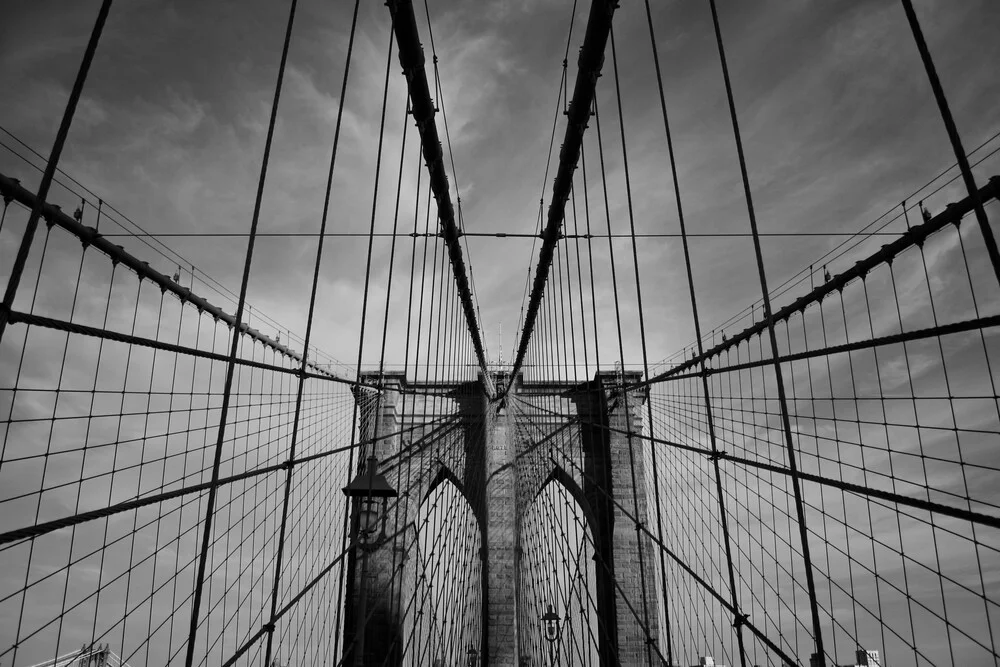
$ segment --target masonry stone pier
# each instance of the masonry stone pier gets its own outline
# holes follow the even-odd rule
[[[526,637],[540,630],[518,570],[523,549],[520,518],[545,484],[553,480],[563,485],[583,510],[593,544],[592,579],[600,666],[645,664],[648,647],[657,640],[655,578],[651,540],[636,529],[632,515],[645,522],[647,510],[643,449],[631,434],[641,434],[645,391],[621,393],[616,387],[637,381],[640,375],[599,372],[590,381],[531,383],[518,376],[507,396],[490,400],[481,380],[463,383],[416,382],[398,373],[364,376],[364,384],[382,386],[383,391],[356,390],[360,446],[355,456],[354,473],[371,453],[379,457],[381,474],[401,493],[387,511],[385,537],[371,549],[352,551],[348,556],[344,643],[347,664],[381,665],[432,664],[447,657],[428,655],[421,661],[405,655],[416,628],[414,597],[419,586],[441,585],[421,569],[417,533],[430,527],[420,513],[421,504],[438,485],[451,482],[465,499],[478,528],[478,553],[461,555],[477,561],[474,588],[467,596],[481,600],[479,636],[467,638],[481,666],[516,667],[545,664]],[[490,386],[506,388],[509,377],[500,372],[491,378]],[[356,633],[361,612],[367,619],[363,638]]]

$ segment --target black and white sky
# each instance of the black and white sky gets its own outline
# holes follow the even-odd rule
[[[907,228],[898,205],[954,164],[954,156],[898,0],[718,0],[769,285],[793,284],[775,303],[782,306],[809,287],[808,266],[837,273]],[[183,285],[196,271],[195,290],[231,313],[240,283],[289,3],[260,0],[120,0],[114,4],[61,160],[61,182],[73,178],[152,236],[137,237],[105,218],[100,231],[167,276],[180,266]],[[469,233],[535,233],[541,199],[547,207],[564,122],[559,97],[568,32],[570,81],[590,4],[563,0],[429,0],[415,5],[425,52],[437,54],[447,131],[446,155],[454,201],[461,197],[461,222]],[[348,366],[358,355],[369,228],[383,235],[399,224],[391,294],[386,295],[393,241],[387,234],[373,240],[372,268],[363,364],[377,364],[382,318],[389,303],[387,365],[404,363],[411,229],[423,227],[426,180],[412,123],[404,139],[406,86],[391,44],[389,13],[382,2],[362,1],[330,199],[329,232],[320,272],[314,344]],[[263,200],[248,293],[250,326],[294,344],[303,334],[354,3],[343,0],[299,0]],[[721,325],[759,300],[760,290],[735,145],[708,2],[650,0],[670,122],[701,318],[707,337],[741,329],[747,323]],[[626,0],[614,16],[615,58],[608,54],[599,88],[609,215],[605,215],[594,122],[586,135],[589,211],[594,232],[636,233],[667,235],[641,239],[637,253],[650,362],[661,361],[692,342],[694,331],[677,214],[644,3]],[[0,13],[0,172],[36,189],[42,156],[49,151],[100,2],[96,0],[7,0]],[[1000,76],[1000,4],[994,0],[914,0],[978,182],[1000,173]],[[463,241],[490,358],[512,359],[528,278],[535,271],[536,239],[468,236]],[[948,271],[965,255],[957,234],[933,251],[899,270],[901,311],[874,301],[871,336],[893,333],[913,311],[927,319],[925,280],[946,320],[966,319],[973,307],[957,298],[959,279],[984,277],[983,313],[995,312],[996,292],[981,254],[965,273]],[[937,352],[924,350],[866,366],[850,390],[878,385],[880,393],[936,373]],[[602,361],[619,361],[608,242],[594,239],[595,295]],[[615,240],[625,364],[642,364],[630,238]],[[983,465],[968,479],[949,468],[915,475],[922,490],[963,488],[964,497],[995,499],[995,447],[984,436]],[[25,364],[8,335],[0,358],[0,376],[63,381],[40,333],[33,330]],[[922,421],[945,413],[977,434],[996,435],[996,395],[986,404],[923,408]],[[963,347],[949,359],[957,394],[996,392],[979,359]],[[46,272],[72,286],[81,253],[75,240],[46,251]],[[0,233],[0,281],[6,281],[25,213]],[[925,199],[932,213],[965,196],[959,181]],[[847,238],[887,213],[874,236],[847,253],[834,252]],[[804,407],[796,436],[817,441],[824,428]],[[42,488],[8,463],[6,487]],[[70,212],[79,201],[61,185],[48,198]],[[48,412],[46,405],[18,396],[26,420]],[[995,566],[977,574],[985,595],[997,589]],[[955,613],[956,623],[974,623],[979,600]],[[0,518],[14,528],[27,523],[9,509]],[[914,448],[907,430],[893,454]],[[755,436],[764,443],[778,430],[765,425]],[[146,302],[130,311],[154,321]],[[858,359],[841,356],[831,375]],[[621,89],[621,125],[616,107],[616,81]],[[112,321],[129,308],[112,303]],[[95,210],[88,207],[83,222],[95,225]],[[74,346],[74,364],[90,353]],[[970,223],[961,228],[967,241],[976,231]],[[75,511],[65,503],[53,517]],[[625,188],[626,152],[631,200]]]
[[[196,235],[248,232],[287,11],[285,2],[171,2],[147,0],[118,3],[112,11],[60,167],[149,232],[195,235],[161,239],[194,266],[236,291],[247,239]],[[875,219],[954,161],[900,4],[891,0],[836,2],[721,2],[720,11],[760,227],[763,232],[853,232]],[[573,3],[562,1],[434,2],[429,6],[455,168],[464,226],[469,232],[533,232],[552,183],[543,181],[548,159],[555,159],[564,124],[558,117],[555,153],[548,151]],[[680,188],[690,233],[746,233],[749,229],[710,13],[706,2],[653,2],[655,31],[676,148]],[[318,229],[353,3],[302,0],[297,17],[263,204],[262,233],[313,233]],[[356,354],[390,18],[382,3],[362,3],[332,195],[330,230],[363,235],[332,238],[325,253],[320,282],[317,345],[340,360],[351,361]],[[99,2],[13,1],[0,24],[0,126],[43,154],[47,154]],[[616,15],[615,31],[636,232],[677,233],[678,225],[643,4],[625,2]],[[993,64],[1000,61],[1000,4],[986,0],[957,3],[925,0],[915,3],[966,145],[971,150],[1000,130],[1000,85]],[[527,274],[535,264],[532,239],[468,238],[466,247],[491,358],[498,357],[497,329],[502,323],[504,356],[511,358]],[[254,258],[249,297],[253,310],[302,335],[316,238],[262,237]],[[694,337],[678,238],[643,240],[639,259],[652,360],[664,358]],[[706,330],[759,298],[750,238],[692,238],[694,276]],[[397,61],[392,62],[375,230],[391,231],[406,91]],[[598,91],[606,104],[604,137],[612,224],[617,234],[629,229],[610,55]],[[777,236],[762,241],[769,281],[775,286],[845,239]],[[390,238],[375,240],[370,321],[381,321]],[[410,131],[402,180],[401,227],[411,225],[417,170],[415,133]],[[601,320],[612,315],[606,244],[594,244]],[[0,150],[0,171],[34,185],[39,175],[6,150]],[[120,242],[168,275],[178,263],[130,239]],[[622,280],[623,320],[635,320],[633,280]],[[570,62],[581,40],[588,7],[576,7]],[[928,204],[933,210],[962,195],[948,189]],[[400,337],[389,345],[390,363],[402,363]],[[76,201],[57,189],[51,200],[70,210]],[[636,350],[637,334],[626,324],[626,350]],[[626,269],[629,246],[624,238],[616,248]],[[391,319],[406,316],[394,293]],[[594,207],[598,171],[589,166]],[[978,173],[990,176],[996,165],[987,160]],[[421,24],[425,50],[431,50],[426,23]],[[594,226],[607,224],[595,211]],[[278,328],[259,323],[266,334]]]

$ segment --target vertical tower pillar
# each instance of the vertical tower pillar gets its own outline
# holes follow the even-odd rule
[[[487,607],[487,650],[481,661],[482,667],[517,667],[518,636],[517,619],[517,576],[516,485],[514,465],[514,447],[510,437],[509,420],[506,409],[501,404],[492,406],[492,414],[487,415],[486,454],[486,476],[485,485],[487,524],[485,545],[487,590],[485,603]]]
[[[609,441],[611,491],[613,498],[613,537],[612,541],[617,619],[618,659],[621,665],[647,665],[647,654],[651,651],[653,664],[658,664],[658,659],[651,645],[657,641],[657,603],[653,544],[648,535],[637,528],[634,517],[644,529],[648,525],[645,456],[649,443],[633,436],[644,434],[643,417],[648,391],[644,388],[626,394],[615,389],[605,392]],[[642,379],[639,372],[618,373],[614,380],[616,386],[632,384]],[[605,382],[613,378],[605,376]]]
[[[400,465],[388,470],[380,463],[379,470],[402,496],[396,501],[390,500],[386,520],[387,537],[370,547],[354,549],[348,556],[347,588],[344,632],[346,664],[400,664],[403,646],[400,593],[404,586],[401,550],[393,548],[392,532],[409,524],[408,510],[410,503],[402,495],[411,483],[405,477],[406,468]],[[355,451],[353,476],[363,470],[369,456],[374,455],[381,462],[400,453],[402,442],[400,434],[402,421],[403,395],[400,390],[404,381],[402,374],[364,375],[361,382],[370,385],[381,383],[383,390],[379,396],[373,396],[370,390],[355,387],[355,399],[359,405],[359,442],[370,442]],[[364,641],[356,634],[362,610],[367,618]],[[357,519],[353,515],[357,508],[352,506],[352,518],[349,528],[353,530]],[[404,533],[394,541],[400,543],[411,537]],[[358,656],[356,652],[362,645],[364,656]]]

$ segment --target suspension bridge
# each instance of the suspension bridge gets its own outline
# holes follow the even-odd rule
[[[480,183],[461,194],[459,135],[475,126],[448,120],[446,41],[433,2],[339,3],[340,62],[326,64],[339,78],[327,98],[323,194],[300,234],[269,227],[297,197],[268,186],[281,172],[282,105],[296,99],[295,39],[313,17],[294,0],[274,4],[273,44],[251,47],[276,66],[270,94],[246,106],[259,129],[251,207],[235,233],[203,220],[189,238],[224,237],[234,283],[186,260],[169,237],[133,220],[61,160],[72,133],[95,117],[87,85],[105,69],[126,71],[115,21],[132,9],[104,0],[92,2],[91,30],[73,51],[74,72],[48,154],[4,129],[0,182],[0,272],[5,286],[0,317],[0,665],[456,665],[671,666],[1000,665],[1000,375],[999,132],[980,144],[967,139],[991,128],[959,127],[912,0],[885,2],[943,150],[920,181],[890,184],[901,196],[877,218],[845,220],[837,230],[802,227],[768,228],[745,136],[738,63],[726,38],[746,16],[733,4],[708,0],[695,30],[711,45],[732,180],[720,197],[734,202],[732,233],[706,228],[697,190],[686,184],[671,108],[687,93],[668,73],[682,57],[661,36],[672,29],[659,2],[564,3],[550,142],[534,232],[478,226],[467,212]],[[303,298],[289,325],[250,303],[271,238],[301,244],[280,288]],[[499,262],[505,281],[525,279],[516,336],[491,355],[480,280]],[[330,276],[345,242],[361,262],[360,300],[340,299]],[[739,241],[747,277],[729,279],[726,266],[696,242],[726,235]],[[804,239],[814,232],[830,242],[814,255],[779,258],[764,245],[774,235]],[[712,277],[753,302],[720,320],[705,289]],[[662,357],[667,291],[692,341]],[[375,94],[377,141],[352,141],[361,121],[350,99]],[[665,160],[659,170],[636,169],[637,156],[656,149]],[[630,103],[657,131],[630,134]],[[352,175],[372,191],[361,196],[336,183]],[[521,257],[507,251],[519,238],[532,245]],[[360,232],[345,219],[360,211]]]

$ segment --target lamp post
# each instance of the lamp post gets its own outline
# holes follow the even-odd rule
[[[478,651],[474,646],[470,645],[467,650],[467,667],[476,667],[478,663]]]
[[[365,584],[368,552],[374,550],[385,537],[385,526],[388,498],[397,497],[398,493],[377,470],[378,459],[372,454],[368,459],[366,469],[361,472],[343,489],[343,493],[354,502],[353,512],[354,516],[353,529],[355,542],[361,554],[360,594],[357,612],[354,655],[354,666],[361,667],[364,663],[364,650],[367,591]]]
[[[555,667],[557,663],[558,654],[556,650],[556,643],[559,639],[561,634],[561,618],[555,611],[553,605],[549,604],[547,607],[547,611],[541,618],[544,630],[544,636],[550,647],[550,666]]]

